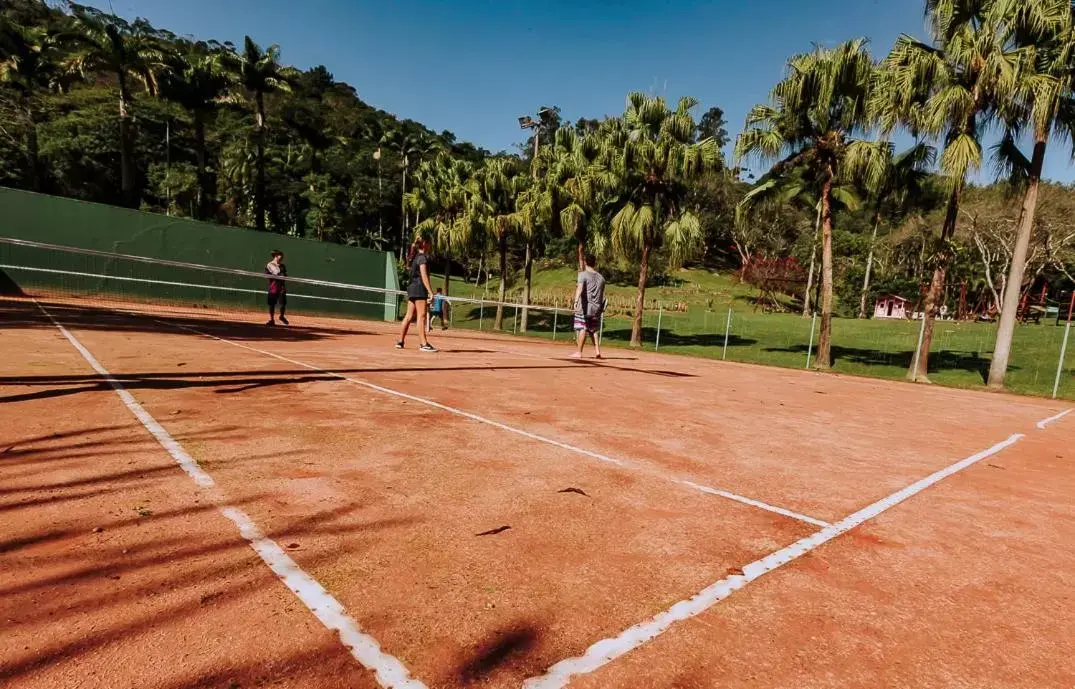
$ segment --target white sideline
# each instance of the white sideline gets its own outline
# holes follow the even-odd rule
[[[1067,409],[1055,415],[1037,422],[1036,427],[1041,430],[1043,430],[1050,424],[1063,418],[1071,413],[1074,409]]]
[[[337,632],[342,643],[356,660],[374,673],[378,684],[385,689],[427,689],[425,684],[410,677],[407,668],[396,658],[383,652],[375,639],[362,631],[340,602],[312,577],[303,571],[295,561],[274,541],[264,536],[250,517],[240,509],[219,502],[217,496],[213,497],[221,513],[238,527],[240,533],[262,560],[315,616],[330,630]],[[163,427],[103,366],[82,344],[39,303],[35,301],[38,307],[101,377],[107,381],[130,411],[169,453],[186,473],[203,489],[214,489],[216,483]]]
[[[1007,439],[936,472],[854,513],[838,522],[743,567],[742,574],[731,575],[712,584],[691,598],[677,603],[647,621],[628,628],[615,637],[604,639],[590,646],[582,656],[566,659],[551,666],[543,675],[531,678],[524,682],[523,689],[552,689],[565,687],[574,676],[592,672],[660,635],[676,622],[696,616],[758,578],[800,557],[946,478],[1015,444],[1025,436],[1021,434],[1014,434]]]
[[[156,322],[194,333],[304,368],[315,371],[382,393],[422,404],[521,436],[610,464],[649,472],[676,483],[709,494],[715,495],[817,526],[829,526],[828,522],[750,498],[667,475],[663,472],[589,450],[496,421],[455,407],[348,376],[308,363],[211,334],[191,327],[165,321]]]

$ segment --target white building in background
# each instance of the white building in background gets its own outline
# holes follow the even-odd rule
[[[876,319],[906,319],[908,315],[907,311],[910,301],[904,298],[896,295],[883,295],[877,298],[873,317]]]

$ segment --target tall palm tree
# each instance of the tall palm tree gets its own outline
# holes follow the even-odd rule
[[[610,120],[604,127],[606,154],[602,172],[603,185],[615,197],[611,202],[610,236],[612,249],[620,256],[637,256],[640,260],[637,298],[630,343],[634,348],[641,345],[645,292],[650,260],[655,250],[665,248],[671,265],[679,265],[696,252],[702,241],[702,230],[698,218],[686,208],[689,181],[698,178],[720,166],[721,153],[712,137],[694,142],[696,125],[690,113],[699,101],[688,97],[681,98],[673,111],[664,99],[636,92],[629,94],[623,120]]]
[[[257,153],[254,209],[256,229],[266,230],[266,213],[265,148],[267,128],[265,98],[268,94],[291,91],[291,83],[298,74],[295,70],[280,63],[280,48],[275,44],[263,49],[249,37],[245,36],[242,50],[238,52],[228,51],[223,57],[237,84],[253,102],[255,119],[255,138]]]
[[[147,21],[140,19],[131,22],[91,7],[71,3],[72,31],[61,33],[59,40],[68,44],[71,50],[67,60],[68,68],[86,77],[96,73],[108,73],[115,77],[119,92],[119,112],[121,167],[121,183],[124,201],[130,207],[138,206],[139,196],[137,174],[135,167],[131,121],[132,83],[141,86],[150,93],[156,93],[158,71],[166,67],[166,54],[158,34]]]
[[[864,39],[855,39],[832,49],[818,47],[812,52],[795,56],[788,61],[787,76],[772,89],[770,105],[756,105],[747,118],[746,128],[736,143],[737,158],[755,155],[765,159],[775,159],[784,154],[788,166],[803,165],[810,169],[819,187],[820,219],[822,240],[821,321],[816,366],[822,369],[831,368],[831,322],[833,310],[833,191],[844,175],[842,165],[855,148],[868,148],[876,144],[853,138],[867,125],[869,96],[874,64]]]
[[[506,289],[508,240],[511,233],[519,229],[517,198],[530,186],[530,177],[524,173],[519,159],[505,156],[488,159],[481,169],[477,171],[471,185],[474,199],[469,211],[473,216],[473,223],[483,231],[496,244],[499,258],[500,278],[498,296],[498,305],[494,325],[495,329],[502,329]]]
[[[408,174],[412,163],[417,161],[423,151],[421,137],[406,133],[401,129],[393,129],[384,133],[379,143],[397,153],[399,157],[402,176],[401,201],[400,256],[402,258],[407,235],[410,227],[406,203]]]
[[[415,233],[429,237],[437,250],[445,259],[445,267],[443,288],[445,294],[450,294],[450,274],[452,257],[462,255],[470,245],[475,234],[476,216],[470,212],[473,193],[471,182],[474,172],[473,165],[466,161],[454,159],[448,153],[442,153],[430,161],[422,161],[414,171],[412,188],[407,197],[407,207],[424,218],[415,228]]]
[[[43,172],[41,168],[38,141],[39,104],[37,95],[42,91],[58,85],[62,77],[60,68],[61,54],[55,37],[44,27],[26,27],[0,16],[0,83],[14,91],[18,96],[26,126],[25,151],[32,190],[41,191],[43,187]]]
[[[548,143],[539,147],[531,164],[533,183],[519,198],[517,204],[518,226],[530,246],[547,233],[556,236],[566,232],[576,239],[579,265],[589,230],[600,210],[599,203],[601,199],[593,172],[593,166],[601,152],[600,141],[595,134],[580,135],[574,128],[558,128]],[[529,304],[532,273],[530,260],[524,266],[524,283],[523,304]],[[525,332],[528,326],[527,311],[524,307],[520,321],[520,330]]]
[[[933,274],[926,296],[921,344],[908,371],[908,379],[928,382],[928,362],[936,316],[941,305],[947,272],[954,255],[951,242],[957,229],[960,200],[970,173],[980,168],[982,160],[981,135],[996,115],[996,105],[1012,98],[1020,54],[1007,44],[990,9],[995,0],[927,0],[927,13],[934,45],[925,44],[909,36],[900,36],[880,67],[872,107],[884,131],[889,132],[899,125],[917,134],[939,138],[943,145],[940,167],[947,183],[947,204],[937,248],[932,254]]]
[[[163,74],[159,84],[161,96],[181,106],[190,113],[193,121],[195,154],[197,158],[198,191],[197,206],[197,219],[207,219],[212,217],[215,203],[212,171],[207,160],[206,123],[213,115],[231,85],[231,77],[226,68],[219,46],[202,43],[181,42],[179,50],[172,55],[169,61],[170,69]]]
[[[878,232],[885,216],[901,216],[922,202],[925,192],[924,185],[936,158],[936,152],[933,147],[923,143],[919,143],[895,156],[891,145],[883,145],[867,149],[867,155],[877,155],[879,160],[861,161],[868,166],[876,166],[877,172],[873,178],[865,178],[868,193],[873,205],[872,230],[860,299],[858,318],[863,319],[867,317],[866,308],[875,254]]]
[[[820,199],[822,184],[817,175],[818,171],[800,162],[793,165],[788,159],[775,164],[736,205],[736,223],[753,222],[758,211],[781,207],[789,203],[803,209],[809,209],[815,218],[806,285],[804,289],[802,315],[807,319],[813,312],[812,298],[816,269],[817,250],[821,232],[822,206]],[[841,207],[856,211],[860,202],[853,185],[837,181],[830,188],[831,203],[835,209]]]
[[[1027,51],[1019,70],[1015,96],[1010,108],[1002,108],[1008,131],[996,150],[1000,167],[1010,172],[1025,187],[1010,267],[1005,286],[995,346],[988,377],[988,386],[996,388],[1003,387],[1008,365],[1030,241],[1035,221],[1039,191],[1047,146],[1054,135],[1069,136],[1075,131],[1075,27],[1070,0],[997,0],[991,9],[995,22],[1002,26],[1014,45]],[[1029,159],[1015,145],[1016,137],[1026,127],[1035,142]]]

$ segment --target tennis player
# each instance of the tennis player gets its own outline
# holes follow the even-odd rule
[[[605,299],[604,295],[606,280],[595,268],[596,260],[593,254],[587,253],[584,257],[585,269],[578,273],[577,285],[574,301],[575,309],[574,320],[577,342],[577,350],[570,358],[582,358],[587,334],[594,341],[596,359],[602,358],[599,338],[597,334],[600,328],[601,317],[605,306]]]
[[[276,308],[279,304],[279,321],[285,325],[290,325],[285,315],[287,302],[286,291],[286,280],[269,278],[267,300],[270,317],[266,325],[276,326]],[[287,271],[284,262],[284,254],[278,250],[272,250],[271,257],[265,269],[265,273],[271,276],[287,277]]]
[[[416,323],[420,341],[419,352],[438,352],[436,348],[428,342],[426,330],[428,309],[433,291],[430,285],[428,266],[428,257],[429,241],[423,237],[419,237],[413,243],[408,256],[410,275],[410,281],[407,289],[408,299],[408,308],[401,327],[400,338],[396,345],[396,349],[403,349],[408,331],[412,321]]]

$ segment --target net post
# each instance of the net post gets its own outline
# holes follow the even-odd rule
[[[816,327],[817,317],[817,313],[815,310],[812,317],[811,328],[809,339],[808,350],[806,360],[806,368],[809,369],[810,367],[812,356],[812,351]]]
[[[659,350],[659,347],[661,330],[663,314],[663,304],[659,302],[659,311],[655,344],[655,351]]]
[[[598,344],[601,344],[603,341],[603,333],[604,331],[605,315],[603,310],[600,319],[600,324],[598,336]]]
[[[554,324],[552,338],[555,342],[557,333],[558,315],[558,309],[553,309],[554,316]]]
[[[513,320],[513,335],[518,333],[519,308],[516,304],[515,308]]]
[[[1065,361],[1067,345],[1070,332],[1072,315],[1075,310],[1075,290],[1073,290],[1068,315],[1061,347],[1059,357],[1057,370],[1052,391],[1052,399],[1056,399]]]
[[[727,314],[725,335],[724,339],[722,355],[722,360],[726,360],[727,351],[729,340],[730,327],[732,316],[732,310],[730,307]]]
[[[480,299],[479,316],[479,331],[483,330],[482,329],[482,325],[484,310],[484,298]]]
[[[924,339],[924,333],[926,322],[926,315],[924,311],[921,314],[921,321],[920,330],[914,355],[911,376],[911,382],[917,382],[917,376],[922,344]]]

